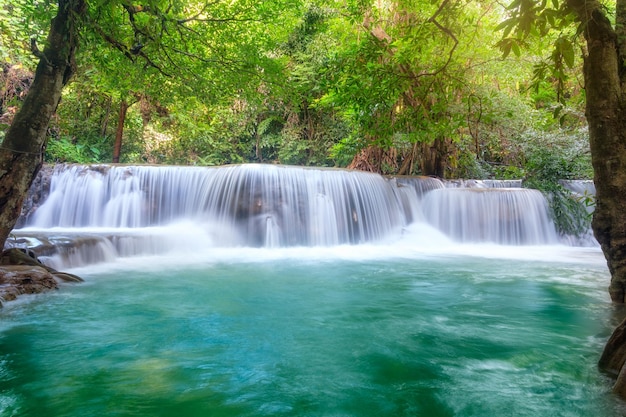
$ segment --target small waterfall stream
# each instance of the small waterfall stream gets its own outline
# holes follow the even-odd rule
[[[423,207],[427,221],[455,240],[462,242],[491,242],[501,244],[528,245],[555,244],[559,239],[552,222],[546,214],[547,208],[543,195],[535,190],[519,188],[454,188],[436,190],[427,194],[423,201]]]
[[[22,219],[22,226],[14,231],[19,242],[35,248],[59,267],[73,266],[125,257],[201,247],[300,247],[350,245],[379,242],[401,236],[410,225],[422,224],[460,244],[490,243],[502,245],[542,245],[559,243],[560,239],[550,218],[545,198],[537,191],[513,187],[513,183],[479,181],[446,183],[434,178],[407,177],[385,178],[380,175],[356,171],[253,164],[219,167],[58,165],[52,171],[48,196]]]

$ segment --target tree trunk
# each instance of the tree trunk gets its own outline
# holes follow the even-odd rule
[[[43,162],[49,122],[55,112],[61,96],[62,89],[74,72],[74,56],[77,44],[78,21],[85,11],[85,4],[83,0],[59,0],[57,14],[51,23],[51,27],[43,53],[38,50],[36,44],[32,43],[33,52],[40,58],[33,83],[21,107],[8,130],[0,147],[0,241],[4,244],[19,216],[24,198]]]
[[[589,136],[596,191],[596,205],[593,218],[592,228],[605,256],[611,275],[609,293],[614,302],[623,304],[626,300],[626,197],[626,121],[626,69],[622,52],[624,28],[620,27],[625,15],[624,0],[617,0],[617,27],[613,28],[601,4],[594,0],[569,0],[567,4],[576,14],[583,27],[587,45],[587,54],[584,58],[584,74],[586,97],[586,116],[589,127]],[[613,390],[618,395],[626,398],[626,370],[624,366],[626,359],[626,321],[614,331],[605,348],[598,366],[609,373],[618,374]]]
[[[609,20],[604,14],[603,8],[597,1],[583,0],[570,0],[569,4],[576,13],[580,21],[585,23],[584,30],[588,50],[584,65],[584,73],[586,96],[586,117],[588,122],[591,153],[596,191],[596,205],[592,225],[595,237],[600,244],[607,261],[611,276],[609,292],[614,302],[622,303],[626,302],[626,198],[626,119],[626,101],[622,89],[624,68],[623,59],[620,55],[618,37]]]
[[[121,153],[124,125],[128,108],[130,108],[126,100],[122,100],[120,104],[120,108],[114,146],[112,161],[114,163],[119,163]]]
[[[444,138],[438,138],[432,143],[422,143],[422,151],[420,161],[420,169],[422,175],[433,176],[444,179],[447,166],[448,154],[449,154],[448,141]]]

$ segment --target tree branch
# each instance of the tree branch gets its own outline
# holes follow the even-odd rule
[[[50,63],[45,54],[40,50],[39,49],[37,45],[36,39],[33,36],[30,41],[30,49],[34,56],[45,62],[49,65],[50,65]]]
[[[149,57],[142,51],[139,50],[131,52],[131,50],[125,45],[110,35],[105,32],[100,26],[94,25],[96,31],[107,43],[111,44],[114,48],[118,50],[132,62],[135,63],[136,61],[136,56],[140,57],[146,62],[146,66],[154,68],[158,71],[163,75],[167,77],[171,77],[171,75],[166,72]]]
[[[450,50],[448,54],[448,58],[444,65],[437,70],[431,73],[421,75],[436,75],[440,73],[446,69],[450,63],[452,59],[454,53],[459,43],[458,39],[456,37],[452,31],[448,28],[439,23],[437,20],[438,15],[442,12],[449,2],[449,0],[444,0],[441,4],[435,14],[427,21],[432,23],[440,30],[453,40],[454,44]]]
[[[131,54],[126,45],[125,45],[118,41],[110,35],[104,32],[104,30],[98,25],[94,25],[96,31],[105,41],[111,45],[129,59],[133,62],[135,62],[135,57]]]

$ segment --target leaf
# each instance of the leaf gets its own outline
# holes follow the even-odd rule
[[[560,51],[566,64],[569,68],[573,68],[575,60],[575,53],[573,45],[570,41],[564,38],[560,38],[563,40],[560,45]]]
[[[515,26],[515,19],[514,17],[510,17],[498,25],[495,30],[498,31],[503,29]]]
[[[510,5],[506,8],[510,10],[518,8],[521,4],[522,0],[515,0],[510,3]]]
[[[521,52],[519,44],[520,43],[514,42],[512,44],[512,49],[514,54],[518,57],[522,56],[521,55]]]
[[[275,116],[270,116],[259,123],[257,128],[257,132],[259,136],[262,136],[269,131],[271,126],[273,122],[281,123],[282,121],[281,119]]]
[[[507,58],[511,51],[512,45],[512,40],[509,38],[505,38],[507,39],[503,39],[496,44],[497,47],[502,51],[503,57],[503,58]]]

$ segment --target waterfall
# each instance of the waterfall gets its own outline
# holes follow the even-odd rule
[[[210,247],[302,247],[350,245],[388,241],[417,229],[424,233],[432,230],[458,243],[494,243],[502,245],[542,245],[568,242],[557,234],[542,194],[533,190],[507,187],[519,185],[514,182],[480,181],[447,182],[427,177],[386,177],[358,171],[257,164],[244,164],[220,167],[59,165],[50,171],[49,191],[39,193],[13,234],[18,238],[12,244],[38,248],[39,253],[53,258],[64,265],[73,265],[71,258],[80,262],[108,261],[112,258],[156,254],[187,248]]]
[[[25,227],[38,229],[61,228],[78,228],[137,229],[170,225],[182,221],[192,221],[200,227],[214,228],[221,244],[254,246],[333,245],[374,241],[399,231],[406,222],[393,190],[384,178],[378,175],[344,170],[322,170],[282,166],[249,164],[216,168],[135,166],[59,166],[53,173],[48,198],[25,223]]]
[[[560,183],[566,188],[577,194],[585,196],[591,196],[595,195],[596,189],[595,191],[595,186],[592,180],[565,180]]]
[[[453,188],[442,190],[435,190],[426,196],[423,202],[426,220],[446,234],[459,241],[476,243],[481,242],[522,245],[553,244],[558,242],[559,238],[548,214],[548,206],[544,197],[539,191],[520,188]]]

